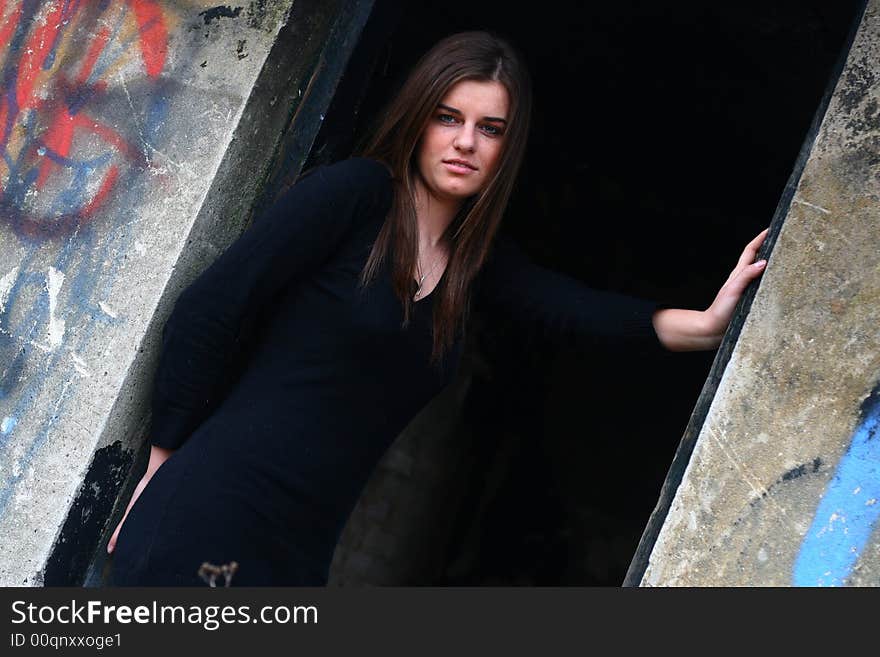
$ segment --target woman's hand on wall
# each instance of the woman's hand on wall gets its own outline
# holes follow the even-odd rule
[[[152,445],[148,464],[146,472],[138,483],[128,504],[124,514],[114,531],[107,545],[107,552],[112,553],[115,547],[118,536],[122,526],[125,521],[130,510],[154,474],[158,469],[172,454],[173,450],[163,448]]]
[[[736,306],[748,284],[762,274],[766,265],[766,260],[754,261],[758,251],[763,243],[769,229],[765,229],[746,245],[735,267],[709,307],[704,311],[699,311],[680,309],[661,309],[654,313],[653,324],[659,340],[670,351],[684,351],[707,350],[717,348],[730,322]]]

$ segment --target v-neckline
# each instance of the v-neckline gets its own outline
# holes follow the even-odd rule
[[[437,286],[435,284],[435,287],[426,295],[422,297],[417,300],[413,299],[412,303],[415,305],[418,305],[434,295],[434,290],[435,290]],[[438,284],[439,286],[439,282],[438,280]]]
[[[447,268],[444,268],[443,272],[438,279],[436,283],[429,293],[423,296],[417,300],[413,299],[413,304],[417,305],[421,303],[427,299],[433,296],[437,288],[441,284],[446,273]],[[416,279],[411,279],[415,282],[417,282]]]

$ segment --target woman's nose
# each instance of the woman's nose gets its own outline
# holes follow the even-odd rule
[[[453,143],[453,145],[456,149],[464,151],[473,151],[476,143],[474,131],[473,127],[463,126],[456,134]]]

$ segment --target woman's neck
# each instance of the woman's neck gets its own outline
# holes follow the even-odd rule
[[[455,217],[461,206],[461,201],[455,200],[448,201],[436,198],[430,195],[421,183],[417,181],[415,191],[416,214],[419,233],[419,251],[431,250],[437,247],[449,225]]]

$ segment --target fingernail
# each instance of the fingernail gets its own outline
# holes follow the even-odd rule
[[[761,267],[765,266],[767,262],[766,260],[761,260],[757,262],[756,261],[756,266]]]

